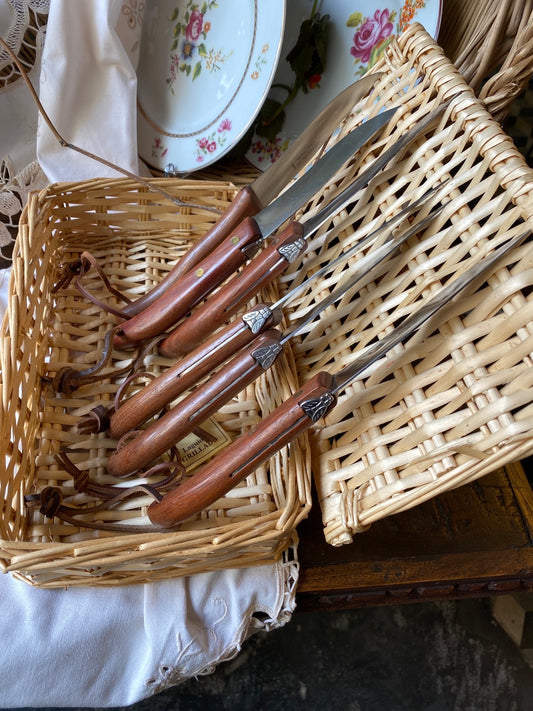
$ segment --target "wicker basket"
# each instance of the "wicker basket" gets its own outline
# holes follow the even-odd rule
[[[333,546],[346,543],[376,520],[416,505],[446,490],[464,484],[512,460],[519,459],[533,452],[533,372],[530,355],[533,351],[532,244],[526,243],[490,272],[485,286],[460,299],[418,334],[348,388],[338,404],[312,436],[313,470],[321,504],[326,538]],[[417,141],[361,192],[355,206],[338,217],[340,238],[324,232],[313,241],[304,266],[283,277],[281,290],[291,287],[337,254],[341,243],[345,248],[380,224],[409,198],[417,198],[429,187],[449,180],[421,214],[438,202],[449,202],[439,217],[391,261],[384,277],[370,281],[357,295],[350,294],[336,307],[331,307],[293,349],[299,375],[304,381],[322,368],[333,372],[351,361],[354,353],[387,333],[447,281],[510,236],[533,224],[533,172],[437,45],[420,26],[413,26],[391,46],[376,68],[385,72],[374,97],[359,105],[341,133],[387,106],[401,104],[402,112],[377,143],[363,153],[325,189],[308,211],[312,215],[329,195],[337,192],[416,121],[443,102],[452,103],[430,136]],[[322,292],[317,288],[302,295],[289,318],[300,317],[317,302]],[[325,294],[341,277],[341,269],[320,282]]]
[[[448,58],[452,60],[465,80],[476,92],[490,113],[500,122],[504,119],[513,101],[527,85],[533,71],[533,0],[443,0],[442,19],[438,39]]]
[[[2,448],[11,458],[2,473],[4,508],[1,554],[4,567],[36,585],[122,584],[274,559],[309,508],[309,453],[322,508],[326,540],[335,545],[346,543],[374,521],[410,507],[533,451],[532,370],[531,246],[516,248],[488,277],[485,286],[468,294],[349,388],[325,422],[305,440],[296,443],[254,476],[247,486],[178,531],[165,534],[98,535],[27,515],[23,496],[50,483],[68,488],[69,478],[49,463],[53,446],[79,444],[73,431],[73,416],[98,398],[112,400],[115,385],[88,392],[86,401],[62,402],[41,387],[41,375],[75,358],[93,362],[109,324],[107,316],[87,306],[74,291],[66,290],[63,301],[54,303],[50,291],[58,263],[85,248],[102,257],[117,286],[138,294],[162,276],[187,242],[202,233],[214,216],[201,210],[176,212],[165,202],[128,181],[101,181],[52,187],[32,198],[20,227],[9,311],[2,333]],[[373,145],[360,152],[302,211],[309,218],[412,125],[437,106],[451,102],[435,125],[378,175],[352,206],[335,217],[311,242],[303,264],[286,274],[277,285],[281,294],[404,206],[438,183],[443,187],[419,213],[422,217],[437,201],[450,201],[438,218],[389,262],[387,274],[328,310],[294,346],[284,366],[219,413],[220,422],[231,434],[253,423],[319,369],[335,370],[351,360],[355,352],[387,332],[454,275],[533,221],[533,172],[442,51],[420,26],[414,26],[390,45],[377,68],[385,72],[371,99],[358,104],[333,141],[385,106],[400,106],[397,116]],[[164,181],[184,199],[224,208],[234,191],[230,183],[204,181]],[[287,325],[307,311],[341,278],[342,268],[300,296],[286,316]],[[103,436],[85,459],[93,476],[100,476],[110,445]],[[70,332],[58,333],[56,324],[74,324]],[[154,358],[154,368],[166,367],[162,359]]]
[[[26,508],[24,497],[47,486],[60,487],[66,500],[80,506],[91,498],[74,492],[72,480],[54,460],[54,454],[67,446],[76,464],[96,482],[105,483],[104,463],[116,444],[104,434],[81,436],[76,427],[81,415],[96,404],[111,404],[119,381],[112,379],[78,388],[71,396],[57,395],[43,376],[52,375],[67,364],[94,364],[102,352],[104,336],[115,318],[83,298],[73,284],[52,294],[59,267],[87,249],[100,261],[112,283],[132,295],[142,292],[171,267],[190,241],[202,235],[218,214],[201,208],[177,210],[170,202],[128,180],[97,180],[87,183],[55,185],[31,197],[22,218],[14,257],[9,309],[3,324],[1,345],[2,399],[0,419],[2,450],[0,475],[3,501],[0,552],[3,568],[34,584],[51,587],[69,585],[110,585],[151,581],[225,567],[246,566],[277,559],[293,538],[295,526],[310,507],[310,472],[305,437],[283,451],[212,508],[170,533],[97,532],[52,520]],[[293,392],[298,382],[289,351],[282,362],[219,412],[216,420],[230,439],[249,427]],[[165,189],[185,201],[224,211],[236,191],[230,184],[165,180]],[[104,516],[107,524],[133,525],[148,502],[141,497]],[[87,275],[86,288],[107,301],[111,301],[96,273]],[[154,375],[168,366],[170,361],[153,355],[148,368]],[[132,356],[115,352],[114,367]],[[277,299],[275,287],[264,298]]]

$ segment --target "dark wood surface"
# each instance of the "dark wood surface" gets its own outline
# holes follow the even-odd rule
[[[533,491],[524,467],[519,463],[507,466],[470,484],[448,492],[414,508],[376,522],[366,532],[355,535],[353,543],[335,548],[324,541],[319,506],[314,506],[310,517],[300,525],[298,554],[301,566],[297,595],[298,609],[348,608],[382,604],[492,595],[499,593],[533,590]]]

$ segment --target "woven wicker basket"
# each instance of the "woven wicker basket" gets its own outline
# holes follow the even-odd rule
[[[313,468],[321,505],[326,539],[335,546],[346,543],[376,520],[409,508],[452,487],[456,487],[533,452],[533,370],[530,363],[533,350],[532,243],[525,243],[488,274],[486,286],[460,299],[413,338],[349,387],[327,419],[312,435]],[[338,253],[339,243],[346,247],[378,225],[409,198],[415,199],[429,187],[449,180],[421,214],[438,202],[449,202],[439,217],[389,263],[387,273],[328,311],[293,348],[300,377],[305,380],[322,368],[333,372],[351,361],[354,353],[387,333],[448,280],[479,259],[503,240],[533,224],[533,172],[437,45],[420,26],[413,26],[390,47],[376,69],[386,72],[373,98],[357,107],[341,134],[388,105],[401,104],[402,112],[379,141],[362,154],[321,194],[308,213],[313,214],[330,192],[334,194],[397,139],[414,122],[443,101],[452,103],[432,134],[417,141],[362,192],[355,207],[339,216],[340,240],[324,233],[313,241],[304,266],[283,277],[281,290],[292,287]],[[317,288],[302,295],[289,318],[297,318],[316,303],[322,292]],[[320,283],[325,292],[342,277],[340,269]]]
[[[467,82],[476,92],[490,113],[500,122],[505,117],[513,101],[527,85],[533,71],[533,0],[443,0],[442,19],[438,39],[440,45]]]
[[[3,324],[1,345],[2,399],[0,419],[2,450],[0,469],[3,504],[0,552],[3,567],[40,586],[123,584],[150,581],[229,566],[238,567],[277,559],[292,539],[295,526],[310,508],[310,472],[305,438],[284,450],[206,513],[171,533],[95,532],[46,518],[25,508],[24,497],[47,486],[60,486],[66,499],[80,505],[89,498],[74,492],[71,478],[56,464],[53,455],[67,446],[75,463],[96,482],[105,483],[104,462],[117,444],[104,434],[83,436],[76,431],[80,416],[95,405],[112,403],[118,382],[113,379],[79,388],[70,396],[57,395],[43,377],[71,363],[89,365],[97,361],[102,351],[104,336],[114,318],[84,299],[73,285],[52,294],[52,288],[61,264],[75,259],[85,248],[98,258],[112,282],[132,295],[143,291],[163,275],[191,241],[202,235],[218,214],[202,209],[177,210],[168,201],[128,180],[98,180],[91,182],[55,185],[31,197],[22,217],[14,258],[9,309]],[[219,412],[216,419],[230,438],[247,429],[294,391],[298,382],[289,351],[283,361]],[[181,199],[220,210],[225,210],[236,190],[228,184],[165,180],[165,188]],[[107,521],[130,526],[149,501],[141,498],[107,515]],[[89,274],[85,286],[103,299],[110,301],[96,274]],[[154,356],[148,366],[153,375],[167,367],[170,361]],[[115,353],[114,366],[131,356]],[[275,287],[264,298],[277,299]]]
[[[68,476],[49,463],[52,450],[65,443],[79,445],[72,418],[97,398],[110,401],[117,386],[109,384],[65,404],[41,387],[41,375],[72,360],[93,362],[99,352],[109,318],[80,301],[79,294],[67,288],[62,301],[54,303],[50,291],[59,262],[88,247],[104,261],[117,286],[135,295],[160,278],[189,239],[198,238],[214,216],[196,209],[177,213],[167,203],[128,181],[101,181],[52,187],[31,199],[21,224],[15,260],[10,309],[2,332],[2,449],[2,481],[4,504],[0,553],[4,567],[36,585],[122,584],[274,559],[309,508],[309,455],[318,489],[326,539],[334,545],[344,544],[374,521],[407,508],[533,451],[531,371],[532,334],[529,266],[533,252],[527,244],[513,251],[488,277],[486,285],[462,299],[348,389],[324,424],[296,444],[254,475],[252,483],[175,533],[95,536],[27,513],[23,496],[51,483],[69,489]],[[431,186],[443,184],[441,191],[420,211],[422,216],[438,201],[451,201],[427,230],[408,243],[388,265],[387,276],[372,281],[328,311],[294,346],[284,365],[218,414],[230,434],[249,426],[319,369],[337,370],[365,345],[381,337],[447,280],[533,221],[533,173],[441,49],[420,26],[414,26],[390,45],[377,68],[385,72],[372,99],[358,104],[334,140],[386,106],[400,106],[397,116],[373,145],[360,152],[302,212],[309,218],[412,125],[438,106],[451,100],[441,119],[359,193],[357,202],[334,218],[337,235],[326,226],[311,242],[304,263],[285,275],[276,287],[282,293],[392,215]],[[223,208],[234,192],[228,182],[204,180],[164,182],[185,200]],[[311,308],[341,277],[341,269],[301,296],[286,315],[286,326]],[[103,436],[83,459],[94,477],[100,476],[110,445]],[[165,368],[163,360],[154,358],[153,368]]]

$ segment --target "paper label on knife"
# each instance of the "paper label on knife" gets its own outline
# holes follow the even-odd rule
[[[194,433],[189,434],[178,443],[177,447],[182,463],[188,472],[198,466],[228,445],[231,439],[218,422],[211,418],[203,422],[200,427],[207,433],[211,441],[207,441],[198,434]]]

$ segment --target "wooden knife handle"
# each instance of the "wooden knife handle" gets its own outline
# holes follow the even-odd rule
[[[113,476],[121,478],[150,465],[161,455],[175,445],[272,365],[283,349],[279,342],[282,336],[281,331],[271,330],[259,336],[248,348],[240,352],[207,381],[195,389],[164,415],[111,455],[107,463],[107,470]]]
[[[159,344],[159,352],[166,357],[175,357],[189,352],[208,337],[216,329],[223,324],[266,285],[271,282],[286,269],[289,263],[298,258],[307,246],[303,235],[303,225],[295,221],[287,227],[264,249],[242,269],[240,273],[226,283],[217,293],[212,295],[196,309]]]
[[[245,218],[254,216],[261,210],[262,206],[251,187],[247,186],[239,191],[227,209],[205,235],[188,249],[178,262],[155,287],[122,309],[129,318],[142,311],[153,303],[173,284],[184,274],[189,271],[199,262],[211,253]]]
[[[244,220],[217,248],[190,271],[183,275],[158,298],[153,304],[122,324],[114,339],[114,345],[119,348],[128,346],[164,333],[168,328],[173,326],[210,292],[218,286],[249,258],[248,249],[252,249],[261,236],[258,226],[252,216]]]
[[[217,368],[228,359],[254,340],[261,333],[279,324],[282,317],[282,309],[271,309],[269,305],[260,303],[219,330],[208,340],[147,384],[133,396],[124,402],[110,418],[109,431],[113,438],[119,439],[129,432],[138,428],[145,422],[159,412],[177,397],[193,387],[206,375]]]
[[[234,441],[186,481],[165,495],[161,501],[152,503],[148,509],[148,516],[153,524],[162,528],[171,528],[213,504],[276,452],[291,441],[329,411],[336,401],[332,391],[333,377],[323,371],[310,380],[305,386],[266,417],[254,428]]]

